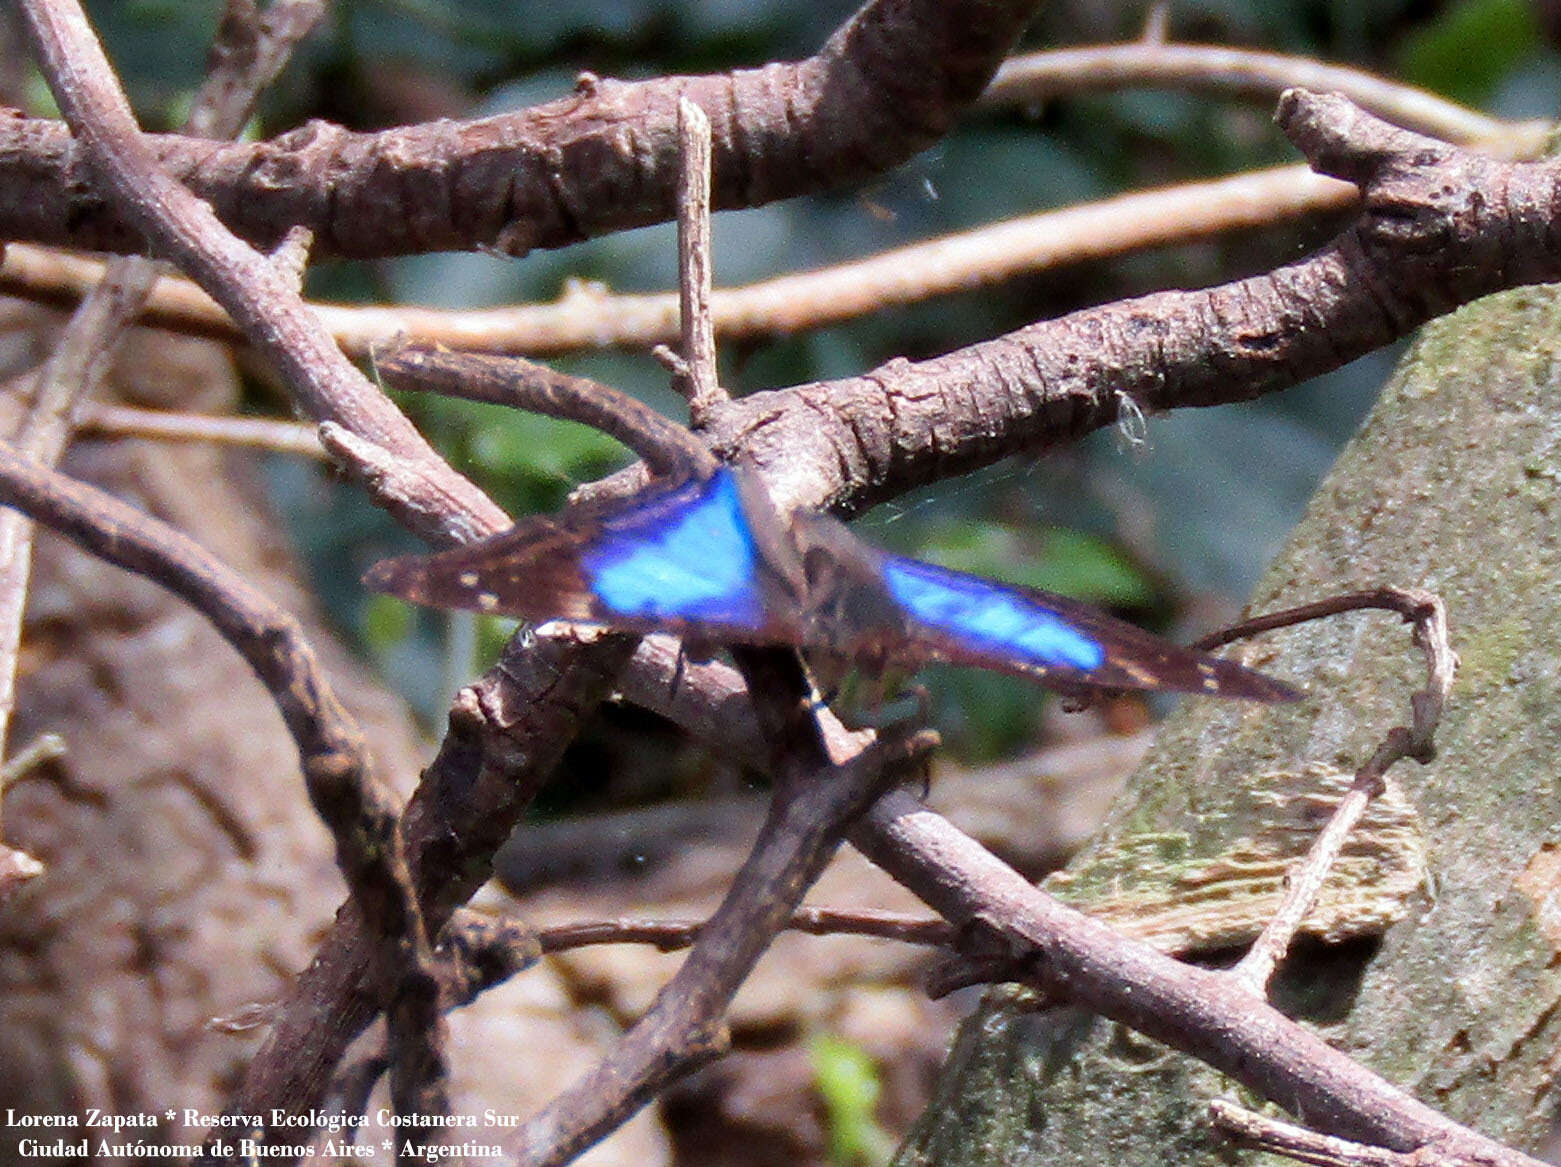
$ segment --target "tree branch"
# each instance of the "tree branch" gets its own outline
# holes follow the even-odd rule
[[[174,136],[148,137],[148,164],[189,185],[241,239],[270,249],[295,224],[311,231],[320,254],[360,258],[460,249],[494,250],[515,256],[672,218],[677,183],[677,102],[684,97],[703,109],[713,126],[716,209],[753,206],[844,184],[883,172],[936,141],[988,82],[1035,7],[1034,0],[870,0],[810,59],[721,74],[628,82],[584,78],[574,94],[515,114],[459,123],[441,122],[361,135],[319,121],[264,143],[218,146]],[[76,144],[59,124],[12,117],[0,123],[0,231],[5,237],[105,251],[140,252],[160,237],[91,182],[92,144]]]
[[[1267,105],[1288,88],[1338,93],[1385,120],[1423,134],[1513,156],[1531,156],[1542,151],[1551,129],[1548,120],[1515,123],[1495,118],[1407,84],[1361,70],[1298,56],[1211,45],[1173,44],[1146,39],[1133,42],[1029,53],[1007,60],[977,104],[984,107],[1031,104],[1074,93],[1154,87],[1241,98]]]
[[[1351,207],[1359,196],[1354,188],[1295,165],[1109,197],[1075,206],[1026,215],[821,268],[712,291],[711,317],[719,339],[758,339],[792,334],[943,295],[996,285],[1020,276],[1159,246],[1173,245]],[[599,347],[647,348],[679,339],[678,293],[621,294],[577,282],[555,302],[452,311],[410,305],[372,306],[315,303],[311,306],[348,355],[361,358],[398,339],[462,350],[542,355]],[[102,267],[99,261],[12,243],[0,265],[0,291],[46,303],[71,304]],[[141,320],[149,326],[238,341],[243,335],[216,303],[188,281],[164,279]]]

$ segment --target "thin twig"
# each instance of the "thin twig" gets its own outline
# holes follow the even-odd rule
[[[510,955],[519,947],[533,948],[537,956],[602,945],[645,944],[667,953],[689,947],[707,926],[708,920],[623,918],[568,923],[532,930],[517,921],[502,921],[503,930],[492,921],[467,911],[458,912],[441,934],[440,949],[457,945],[464,959],[483,964],[495,963],[513,966],[511,972],[527,965]],[[859,936],[933,947],[945,946],[952,936],[948,924],[939,918],[867,909],[846,910],[803,906],[794,910],[782,929],[814,936]],[[479,955],[494,947],[504,954],[498,962],[485,961]]]
[[[947,944],[952,934],[948,924],[940,918],[862,909],[843,910],[814,907],[797,907],[785,925],[785,930],[816,936],[853,935],[935,947]],[[639,920],[622,918],[610,921],[596,921],[554,926],[537,931],[536,936],[544,954],[592,945],[626,943],[650,944],[665,952],[689,946],[705,926],[705,921],[679,920]]]
[[[1497,149],[1511,157],[1534,157],[1541,151],[1550,127],[1547,122],[1506,122],[1397,81],[1350,67],[1328,64],[1312,58],[1218,46],[1158,43],[1151,38],[1132,42],[1039,52],[1015,57],[1004,63],[980,100],[982,106],[1030,104],[1074,93],[1153,86],[1272,103],[1283,90],[1297,86],[1315,91],[1340,93],[1392,123],[1453,142]]]
[[[385,378],[398,387],[502,405],[587,424],[619,440],[641,457],[655,474],[676,478],[692,474],[708,474],[716,462],[707,449],[688,431],[627,394],[589,378],[565,374],[522,358],[451,352],[437,348],[397,346],[376,355],[376,368]]]
[[[225,139],[237,136],[251,117],[261,93],[275,81],[296,48],[313,30],[324,13],[324,0],[275,0],[262,10],[254,0],[227,0],[209,60],[211,67],[193,99],[185,130],[193,136]]]
[[[0,795],[13,783],[26,776],[33,770],[43,764],[64,757],[68,752],[66,740],[57,733],[44,733],[7,759],[0,769]]]
[[[1445,606],[1437,596],[1426,591],[1383,588],[1349,594],[1259,617],[1199,642],[1200,647],[1213,640],[1228,644],[1232,632],[1250,634],[1362,609],[1394,610],[1414,626],[1413,641],[1423,649],[1427,671],[1427,687],[1411,696],[1412,727],[1393,727],[1359,771],[1303,860],[1288,873],[1283,900],[1250,948],[1229,974],[1254,994],[1263,995],[1308,914],[1312,911],[1341,852],[1374,797],[1381,793],[1388,768],[1407,757],[1428,764],[1434,757],[1434,735],[1455,677],[1457,659],[1448,637]]]
[[[684,97],[679,102],[680,171],[677,204],[680,326],[686,378],[677,379],[687,394],[692,428],[702,428],[711,412],[726,399],[717,377],[715,333],[711,312],[713,273],[710,214],[711,168],[711,125],[704,111]]]
[[[1072,264],[1288,221],[1306,215],[1346,209],[1359,198],[1355,188],[1294,165],[1112,197],[1072,207],[1027,215],[811,271],[713,291],[710,310],[715,331],[721,339],[756,339],[787,335]],[[678,293],[614,294],[595,284],[573,283],[555,303],[454,311],[408,306],[310,305],[347,354],[363,358],[399,338],[460,350],[542,355],[605,347],[647,348],[680,340]],[[70,302],[100,265],[97,261],[27,244],[10,244],[0,267],[0,292],[53,303]],[[192,283],[167,277],[158,286],[142,322],[159,327],[234,340],[243,336],[221,308]]]
[[[248,447],[276,453],[324,459],[327,455],[313,426],[276,419],[203,414],[86,402],[79,413],[77,429],[78,433],[114,437],[142,438],[182,442],[204,442]]]
[[[1455,1167],[1474,1167],[1469,1158],[1427,1154],[1428,1147],[1406,1153],[1326,1135],[1262,1115],[1217,1098],[1209,1103],[1210,1117],[1214,1124],[1232,1138],[1251,1148],[1276,1154],[1319,1167]]]

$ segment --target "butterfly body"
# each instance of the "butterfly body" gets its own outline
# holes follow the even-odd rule
[[[1077,601],[884,553],[867,545],[829,515],[804,511],[782,518],[756,479],[724,465],[707,478],[657,484],[630,498],[574,507],[557,518],[528,519],[496,537],[435,555],[405,557],[376,564],[365,577],[366,585],[423,604],[517,616],[532,621],[567,619],[638,631],[670,630],[706,643],[789,645],[821,652],[874,673],[937,661],[1007,672],[1069,693],[1103,689],[1166,689],[1270,701],[1294,699],[1292,688],[1240,665],[1175,646]]]

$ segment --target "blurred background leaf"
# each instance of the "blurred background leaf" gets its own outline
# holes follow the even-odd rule
[[[878,1067],[870,1055],[857,1045],[830,1033],[817,1033],[807,1045],[815,1076],[815,1087],[825,1111],[830,1161],[838,1167],[879,1167],[889,1161],[897,1141],[876,1121],[875,1108],[882,1093],[882,1083]]]

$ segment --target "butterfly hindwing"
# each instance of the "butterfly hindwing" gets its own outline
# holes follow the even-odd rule
[[[494,537],[430,556],[410,556],[377,563],[364,578],[368,586],[415,602],[541,621],[562,618],[634,630],[671,629],[733,642],[784,643],[795,639],[794,622],[786,621],[784,596],[758,550],[735,474],[723,467],[710,477],[654,486],[629,498],[575,506],[558,519],[529,519]]]

